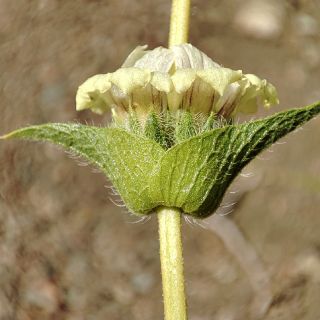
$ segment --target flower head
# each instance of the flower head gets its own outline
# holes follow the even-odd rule
[[[138,116],[143,118],[152,110],[156,112],[162,112],[167,110],[174,111],[181,109],[196,113],[209,114],[213,112],[225,118],[232,118],[237,112],[248,113],[255,113],[259,104],[267,107],[278,103],[277,93],[273,85],[251,74],[243,74],[241,70],[237,71],[222,67],[213,61],[205,54],[190,44],[181,44],[168,49],[161,47],[151,50],[146,50],[147,46],[138,46],[127,58],[121,68],[112,73],[95,75],[87,80],[79,87],[76,98],[76,104],[77,110],[90,109],[99,114],[111,109],[115,116],[126,116],[130,110],[134,110]]]

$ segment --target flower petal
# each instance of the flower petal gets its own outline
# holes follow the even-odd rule
[[[190,44],[184,44],[180,45],[174,46],[170,49],[173,51],[175,64],[176,69],[185,69],[189,68],[196,69],[205,69],[215,67],[220,67],[220,65],[216,63],[205,54]]]
[[[168,99],[169,109],[173,111],[177,110],[179,108],[185,93],[192,85],[196,78],[196,74],[195,70],[189,69],[178,69],[171,77],[171,78],[173,85],[173,89],[168,95]]]
[[[107,108],[107,104],[105,100],[104,95],[111,87],[110,74],[98,74],[86,80],[78,89],[76,96],[76,110],[81,110],[89,108],[92,108],[95,112],[100,113],[104,112]]]
[[[182,44],[168,49],[161,47],[148,51],[146,46],[139,46],[133,50],[124,63],[122,67],[113,73],[104,75],[98,75],[90,78],[79,87],[76,98],[76,104],[77,110],[90,108],[99,114],[111,108],[114,115],[126,116],[131,107],[143,116],[152,109],[158,113],[168,109],[174,111],[180,108],[188,110],[194,113],[203,113],[208,114],[213,111],[227,118],[233,117],[238,112],[251,113],[256,111],[259,101],[266,107],[278,103],[277,93],[273,85],[251,74],[243,75],[241,71],[236,71],[222,67],[213,61],[205,54],[190,44]]]
[[[145,86],[150,80],[151,78],[151,74],[149,70],[147,70],[136,68],[121,68],[111,74],[110,79],[111,82],[120,89],[123,93],[128,95],[129,94],[136,88]]]
[[[272,85],[265,80],[262,80],[256,76],[252,74],[245,74],[242,81],[242,96],[237,106],[236,111],[239,112],[251,114],[251,113],[255,113],[258,107],[260,100],[264,107],[269,107],[274,104],[278,104],[279,102],[276,91],[273,85]]]
[[[168,74],[159,72],[153,72],[151,77],[151,81],[150,82],[153,87],[158,90],[164,92],[169,93],[173,88],[173,84],[171,78]]]
[[[178,93],[182,93],[188,90],[191,86],[195,79],[197,74],[195,70],[189,69],[179,69],[171,76],[172,82],[176,92]]]
[[[264,98],[263,102],[265,107],[269,107],[273,105],[279,104],[279,100],[277,94],[276,88],[270,83],[267,83],[264,89]]]
[[[136,62],[149,52],[150,52],[150,50],[146,50],[148,46],[146,45],[142,45],[144,46],[137,46],[129,55],[124,62],[121,67],[124,68],[133,67]]]
[[[215,111],[218,115],[223,117],[225,118],[229,118],[233,112],[236,107],[237,103],[238,98],[239,100],[239,95],[241,92],[241,87],[239,83],[235,82],[228,85],[224,93],[217,103],[215,107]]]
[[[134,64],[134,67],[143,69],[147,69],[151,71],[156,71],[168,73],[170,70],[174,62],[174,55],[172,51],[168,49],[161,47],[159,47],[155,49],[151,51],[150,51],[146,54]]]
[[[236,81],[240,79],[242,75],[242,71],[236,71],[226,68],[218,67],[220,68],[212,68],[204,70],[200,70],[196,73],[201,79],[209,84],[218,92],[221,97],[229,84]]]

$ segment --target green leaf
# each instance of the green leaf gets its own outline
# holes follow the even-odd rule
[[[15,138],[49,141],[62,146],[85,158],[90,162],[98,166],[109,178],[130,210],[139,214],[149,214],[154,209],[159,206],[175,207],[181,209],[187,214],[202,218],[209,216],[218,208],[225,192],[230,184],[243,168],[249,162],[259,153],[288,133],[320,113],[320,103],[304,108],[290,110],[276,114],[268,118],[237,125],[230,125],[214,129],[195,136],[176,145],[166,151],[157,142],[139,135],[134,134],[118,128],[100,128],[75,124],[48,124],[20,129],[0,138],[4,139]]]
[[[114,128],[101,128],[76,124],[47,124],[43,125],[29,127],[17,130],[7,135],[2,137],[3,139],[14,138],[19,138],[43,141],[49,141],[55,144],[61,145],[70,150],[83,157],[100,168],[109,178],[130,210],[136,213],[144,214],[149,212],[154,206],[154,202],[150,199],[147,182],[149,178],[149,174],[153,169],[158,160],[165,151],[155,142],[139,136],[134,135],[122,129]]]
[[[229,185],[240,172],[254,157],[279,139],[320,113],[320,104],[318,103],[305,108],[294,109],[276,114],[267,118],[238,125],[231,125],[209,131],[191,138],[169,149],[155,168],[154,173],[150,178],[152,197],[157,203],[165,206],[181,208],[185,213],[202,218],[209,216],[217,209]]]

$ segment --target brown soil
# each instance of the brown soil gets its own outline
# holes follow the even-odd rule
[[[50,145],[12,141],[0,143],[0,320],[68,319],[72,320],[127,319],[152,320],[163,319],[156,218],[152,218],[149,222],[132,224],[136,219],[110,201],[110,190],[104,187],[109,184],[101,173],[93,173],[91,167],[78,166],[65,152]],[[260,261],[268,281],[257,290],[251,280],[252,272],[244,267],[212,229],[184,224],[185,264],[190,315],[190,320],[241,320],[258,318],[252,311],[253,302],[262,305],[267,296],[271,299],[262,313],[263,320],[320,320],[320,148],[320,118],[283,140],[286,144],[276,145],[245,169],[245,173],[253,172],[254,178],[240,178],[235,187],[240,191],[234,210],[227,218],[237,226]],[[0,85],[1,109],[0,134],[22,126],[47,122],[87,121],[102,125],[108,121],[108,116],[98,117],[89,112],[76,113],[74,105],[74,97],[78,85],[90,75],[115,70],[136,45],[147,44],[151,47],[166,45],[170,10],[170,1],[88,0],[1,0],[0,5]],[[278,88],[281,104],[276,110],[305,105],[320,99],[320,4],[318,0],[284,1],[194,0],[192,11],[190,41],[221,64],[266,78]],[[251,261],[252,269],[260,271],[257,262]],[[232,229],[225,238],[234,236]]]

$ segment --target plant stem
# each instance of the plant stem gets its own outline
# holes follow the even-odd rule
[[[178,209],[162,207],[157,211],[158,215],[159,226],[160,248],[160,255],[163,292],[164,308],[165,320],[186,320],[187,318],[184,280],[182,247],[181,234],[181,213]]]
[[[159,225],[160,253],[162,280],[165,320],[187,320],[187,314],[185,292],[183,264],[182,246],[181,235],[181,213],[179,209],[162,207],[157,210]],[[169,48],[174,45],[178,45],[187,42],[188,38],[190,6],[190,0],[172,0],[172,6],[169,39]]]
[[[173,0],[172,3],[169,39],[169,48],[174,45],[177,45],[188,42],[189,25],[190,7],[190,0]]]

